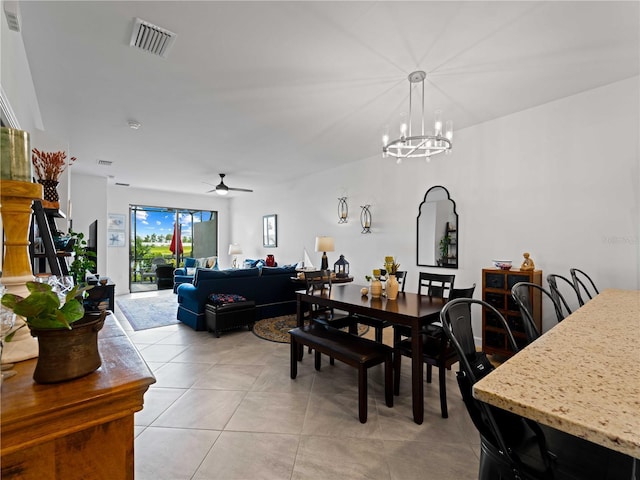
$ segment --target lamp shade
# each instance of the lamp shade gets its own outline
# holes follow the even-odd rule
[[[316,236],[315,251],[318,252],[333,252],[335,248],[334,247],[334,238],[327,236]]]
[[[231,255],[238,255],[243,253],[242,250],[242,249],[239,245],[235,244],[230,244],[229,247],[228,254]]]

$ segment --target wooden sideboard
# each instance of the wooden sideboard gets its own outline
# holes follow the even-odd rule
[[[72,381],[48,385],[37,384],[31,379],[37,359],[16,363],[17,375],[2,383],[0,430],[1,479],[110,479],[134,479],[134,413],[143,409],[143,394],[156,380],[142,358],[111,313],[99,335],[99,348],[103,365],[96,371],[84,377]]]
[[[517,344],[521,347],[527,344],[522,317],[518,307],[511,295],[511,288],[518,282],[530,282],[542,286],[542,270],[522,271],[518,269],[504,270],[493,268],[482,269],[482,299],[497,309],[506,320],[513,334]],[[487,308],[483,308],[482,320],[483,350],[488,353],[509,356],[514,355],[508,345],[506,334],[501,324]],[[534,322],[539,332],[542,332],[542,299],[539,291],[533,290],[531,296]]]

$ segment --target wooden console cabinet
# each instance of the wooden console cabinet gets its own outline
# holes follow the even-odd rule
[[[519,346],[523,346],[527,343],[520,311],[511,294],[511,289],[517,282],[529,282],[542,285],[542,270],[522,271],[518,269],[504,270],[493,268],[482,269],[482,299],[497,309],[506,320]],[[482,337],[483,350],[490,354],[497,354],[508,357],[514,353],[509,348],[505,331],[492,312],[483,307],[482,320]],[[532,289],[531,296],[533,311],[533,317],[538,331],[542,331],[542,301],[540,291]]]
[[[144,394],[155,379],[140,355],[111,314],[99,334],[99,348],[103,365],[96,371],[82,378],[62,383],[47,385],[36,384],[32,378],[36,359],[20,362],[15,365],[17,375],[2,382],[2,410],[0,420],[1,437],[0,458],[2,479],[32,479],[36,480],[61,479],[134,479],[134,413],[142,409]]]

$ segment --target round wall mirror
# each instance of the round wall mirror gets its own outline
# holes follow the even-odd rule
[[[448,268],[458,268],[458,243],[459,239],[458,222],[458,216],[455,203],[451,198],[447,189],[442,186],[434,186],[427,191],[423,201],[419,206],[419,211],[417,219],[417,266],[430,266]]]

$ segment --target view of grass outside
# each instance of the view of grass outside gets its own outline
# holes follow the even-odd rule
[[[145,272],[153,272],[154,264],[167,263],[176,265],[176,254],[170,250],[175,227],[176,214],[175,210],[150,207],[131,207],[131,233],[135,240],[130,242],[131,248],[130,255],[131,263],[131,281],[136,282],[145,280],[144,276]],[[192,248],[192,224],[198,222],[209,219],[215,212],[178,212],[178,218],[181,235],[182,251],[179,264],[176,266],[181,266],[184,256],[191,256]]]

